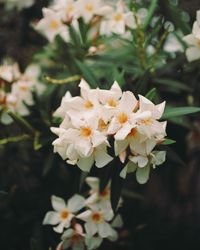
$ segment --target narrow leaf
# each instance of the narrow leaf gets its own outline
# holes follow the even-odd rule
[[[174,117],[182,116],[194,113],[200,112],[200,108],[198,107],[179,107],[175,108],[170,108],[166,109],[166,110],[163,115],[162,118],[163,119],[168,119]]]

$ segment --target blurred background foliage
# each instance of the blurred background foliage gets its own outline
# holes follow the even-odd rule
[[[74,94],[78,94],[77,81],[66,84],[54,84],[54,80],[47,78],[64,79],[76,75],[85,77],[92,87],[100,86],[108,89],[115,78],[124,90],[128,89],[136,93],[146,94],[151,88],[156,88],[155,103],[166,99],[169,106],[200,106],[200,70],[199,61],[188,64],[183,53],[167,53],[163,48],[166,37],[170,31],[165,24],[167,20],[175,25],[175,33],[181,41],[180,31],[184,35],[190,33],[191,29],[199,4],[198,0],[167,1],[158,0],[158,7],[151,13],[160,17],[153,29],[148,22],[145,31],[138,29],[133,35],[133,41],[122,40],[113,45],[112,40],[107,38],[98,44],[87,42],[81,43],[80,39],[75,36],[72,44],[67,45],[57,37],[56,44],[50,44],[29,25],[42,17],[41,8],[48,5],[48,1],[37,0],[32,7],[18,11],[14,10],[6,11],[0,4],[0,61],[7,57],[19,62],[22,71],[32,60],[40,64],[43,73],[40,79],[48,84],[48,89],[41,98],[34,96],[36,105],[30,108],[32,114],[28,119],[35,131],[39,131],[39,137],[35,136],[17,143],[9,143],[0,146],[0,218],[0,245],[2,250],[53,250],[59,240],[49,227],[42,227],[42,221],[45,213],[51,208],[49,197],[53,194],[67,198],[77,191],[77,186],[80,176],[80,171],[72,166],[67,166],[53,151],[51,144],[54,138],[49,129],[53,124],[58,125],[58,121],[52,118],[52,112],[59,106],[61,98],[68,89]],[[170,119],[167,132],[169,137],[178,142],[168,147],[168,157],[166,163],[151,174],[149,182],[142,186],[136,183],[134,176],[130,175],[122,192],[125,201],[121,211],[125,223],[124,229],[120,233],[120,240],[116,243],[104,243],[100,249],[132,249],[143,250],[176,248],[177,249],[198,249],[200,245],[200,157],[200,119],[198,114],[187,117],[180,117]],[[4,138],[24,134],[23,128],[15,124],[7,126],[1,124],[0,137]],[[110,48],[107,53],[88,54],[88,50],[91,45],[98,46],[102,42]],[[149,44],[154,45],[157,53],[146,55],[142,54]],[[151,1],[144,1],[143,7],[149,8]]]

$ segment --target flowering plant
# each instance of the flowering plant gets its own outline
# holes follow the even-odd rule
[[[77,250],[112,249],[130,249],[134,246],[139,249],[156,247],[148,242],[151,237],[169,232],[169,222],[172,229],[177,221],[177,232],[182,226],[180,219],[193,210],[190,199],[183,212],[179,207],[185,203],[190,178],[196,179],[194,162],[189,153],[195,154],[199,144],[199,63],[200,15],[197,10],[196,20],[191,31],[187,13],[181,10],[175,1],[141,1],[65,0],[41,1],[9,1],[16,9],[9,8],[4,1],[0,6],[4,11],[2,26],[13,27],[13,31],[6,35],[2,31],[2,37],[9,49],[2,50],[2,64],[0,68],[0,157],[2,158],[0,170],[0,182],[2,186],[0,210],[4,211],[6,215],[2,222],[2,227],[7,236],[2,241],[5,249],[60,250],[69,249]],[[179,198],[174,199],[177,192],[182,192]],[[9,243],[13,228],[13,243]],[[15,236],[17,231],[22,237]],[[54,226],[52,231],[48,225]],[[24,31],[19,33],[19,27]]]

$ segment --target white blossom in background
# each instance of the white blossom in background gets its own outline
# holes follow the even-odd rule
[[[193,26],[192,33],[183,37],[183,40],[187,43],[188,47],[186,50],[186,56],[189,62],[194,61],[200,59],[200,11],[197,11],[197,21],[194,22]]]
[[[21,10],[25,8],[27,8],[31,7],[34,3],[36,1],[32,0],[2,0],[2,1],[5,5],[6,9],[10,10],[15,8],[20,11]]]
[[[5,64],[0,67],[0,79],[2,79],[1,87],[4,92],[4,96],[3,103],[1,100],[1,107],[9,108],[11,110],[23,116],[29,115],[29,111],[26,105],[30,106],[34,104],[32,95],[32,91],[35,91],[39,95],[41,95],[45,89],[44,85],[41,84],[38,79],[40,74],[40,69],[37,65],[33,64],[29,65],[26,69],[24,73],[21,73],[17,64]],[[12,122],[5,113],[3,116],[3,123],[7,124],[8,123]]]
[[[11,83],[15,81],[20,78],[21,74],[20,69],[19,71],[19,67],[17,63],[11,64],[10,64],[5,61],[5,63],[4,64],[0,66],[0,79],[1,79],[7,82],[11,82]]]
[[[98,89],[91,89],[85,80],[81,80],[80,87],[81,96],[72,97],[68,91],[63,98],[60,107],[56,110],[55,115],[60,116],[63,120],[58,128],[51,128],[52,132],[59,137],[53,142],[54,152],[59,153],[62,158],[72,165],[77,165],[82,171],[89,172],[94,164],[98,169],[103,167],[110,163],[114,157],[119,157],[119,160],[123,163],[127,160],[131,161],[134,165],[134,170],[139,169],[135,174],[140,173],[140,168],[144,172],[145,167],[148,166],[153,168],[158,165],[164,162],[165,158],[165,154],[155,154],[157,145],[161,143],[165,140],[166,132],[166,122],[159,121],[163,114],[165,106],[165,102],[156,105],[145,97],[140,95],[138,100],[130,90],[123,92],[116,81],[109,90]],[[100,197],[97,180],[92,179],[88,183],[93,190],[93,194],[88,199],[91,201],[96,199],[101,200]],[[125,179],[127,173],[132,172],[131,168],[124,167],[120,176]],[[115,156],[108,154],[109,147],[114,147]],[[142,182],[137,176],[137,181]]]
[[[42,19],[36,24],[35,29],[42,33],[51,43],[54,40],[57,35],[59,35],[62,37],[64,41],[68,41],[69,39],[68,29],[66,25],[63,24],[62,19],[62,14],[51,9],[45,8],[42,9],[44,18]]]
[[[181,52],[185,51],[184,50],[183,46],[176,36],[172,33],[171,32],[168,36],[164,45],[164,51],[171,53]]]
[[[57,225],[53,228],[57,233],[62,233],[64,229],[65,228],[69,228],[70,226],[71,221],[75,216],[76,213],[83,208],[85,203],[85,199],[82,196],[78,195],[74,195],[73,197],[68,200],[67,205],[63,199],[56,196],[52,196],[51,200],[52,204],[52,208],[53,207],[55,211],[51,211],[47,213],[43,221],[43,224],[46,225],[50,224],[51,225]]]
[[[116,7],[111,14],[106,17],[101,23],[100,30],[100,34],[103,35],[110,35],[113,33],[119,34],[121,35],[125,34],[126,30],[126,27],[128,27],[132,29],[134,29],[137,27],[136,24],[134,16],[132,12],[126,9],[126,5],[125,5],[124,1],[119,0],[116,5]]]

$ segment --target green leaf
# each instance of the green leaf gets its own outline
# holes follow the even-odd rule
[[[157,2],[159,1],[155,0],[152,0],[151,3],[151,4],[148,9],[148,14],[144,22],[143,27],[145,29],[146,29],[151,21],[158,4]]]
[[[174,89],[182,90],[185,91],[190,92],[193,90],[185,84],[176,80],[168,79],[154,79],[154,82],[160,85],[163,85],[168,87],[173,90]]]
[[[176,141],[171,139],[165,139],[165,141],[161,144],[164,145],[170,145],[176,143]]]
[[[87,64],[84,64],[80,61],[76,59],[75,58],[75,62],[78,68],[82,74],[82,77],[89,83],[91,87],[96,88],[97,86],[97,81],[94,75],[88,66],[85,65]]]
[[[156,88],[154,88],[150,90],[145,96],[146,98],[152,101],[155,99],[157,93],[156,92]]]
[[[198,107],[178,107],[176,108],[167,108],[162,117],[162,119],[168,119],[174,117],[182,116],[194,113],[200,112],[200,108]]]

